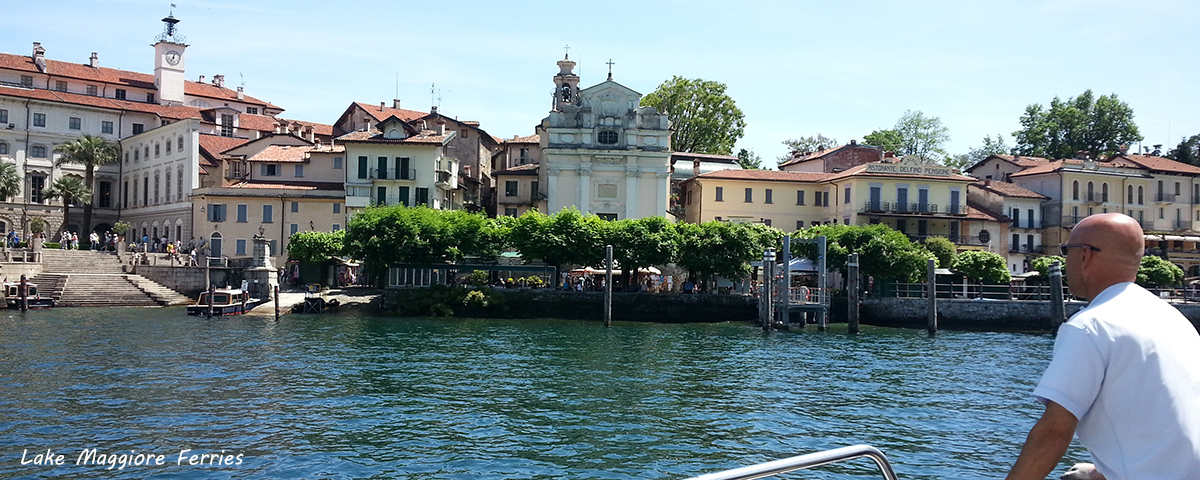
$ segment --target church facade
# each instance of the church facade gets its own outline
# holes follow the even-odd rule
[[[558,65],[561,71],[554,77],[555,90],[552,111],[536,129],[543,156],[538,181],[546,187],[547,214],[573,207],[585,214],[593,213],[605,219],[630,219],[667,215],[670,154],[668,117],[651,107],[639,106],[641,94],[612,80],[611,72],[605,82],[579,90],[579,78],[573,71],[576,63],[565,57]]]

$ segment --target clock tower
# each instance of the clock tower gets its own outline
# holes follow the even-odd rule
[[[184,37],[179,34],[176,24],[180,21],[170,15],[162,20],[165,26],[164,32],[156,37],[157,42],[153,45],[155,49],[155,84],[158,90],[157,100],[159,104],[183,104],[185,100],[184,86],[185,82],[185,50],[187,46]]]

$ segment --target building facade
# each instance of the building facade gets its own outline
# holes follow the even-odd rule
[[[380,130],[357,131],[338,137],[337,142],[345,146],[345,154],[350,164],[345,170],[345,195],[350,217],[370,205],[403,205],[407,206],[426,205],[434,209],[451,210],[463,207],[458,191],[459,169],[457,159],[449,155],[448,146],[457,132],[445,130],[444,124],[438,124],[435,130],[419,130],[410,123],[397,117],[389,117],[375,126]]]

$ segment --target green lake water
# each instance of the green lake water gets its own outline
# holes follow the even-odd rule
[[[1042,408],[1029,395],[1050,358],[1054,338],[1048,334],[943,331],[932,338],[923,331],[867,327],[852,337],[841,324],[824,333],[815,330],[768,333],[743,323],[703,324],[616,323],[612,329],[581,321],[386,318],[352,315],[286,316],[278,324],[268,318],[238,317],[213,320],[186,316],[183,309],[67,309],[0,313],[0,478],[408,478],[412,479],[589,478],[601,479],[680,478],[848,445],[870,444],[886,453],[901,479],[965,479],[1003,477]],[[868,459],[792,474],[789,478],[880,478]],[[77,465],[81,451],[99,454],[161,454],[164,463],[110,469],[94,456]],[[64,466],[21,464],[47,449],[64,456]],[[1085,451],[1073,445],[1063,465],[1087,460]],[[189,456],[214,453],[198,466]]]

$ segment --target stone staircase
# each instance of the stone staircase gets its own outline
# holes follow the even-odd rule
[[[186,305],[191,303],[190,299],[139,275],[126,274],[115,254],[100,252],[45,249],[43,253],[43,273],[30,280],[38,284],[43,296],[48,294],[56,300],[56,306],[114,307]]]

